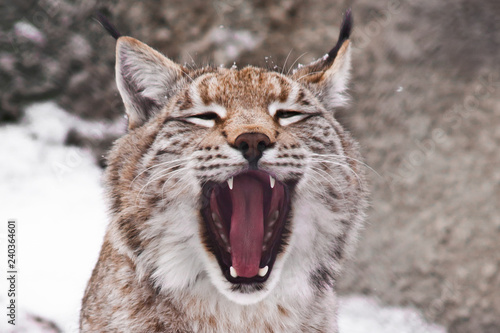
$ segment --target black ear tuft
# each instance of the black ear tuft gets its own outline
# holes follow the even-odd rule
[[[350,35],[352,30],[353,24],[352,13],[350,8],[346,10],[341,27],[338,40],[337,43],[334,48],[331,49],[328,53],[328,62],[332,61],[336,58],[337,54],[344,42],[350,38]]]
[[[98,11],[94,14],[94,19],[102,25],[114,39],[118,39],[121,35],[115,27],[107,18],[105,15]]]

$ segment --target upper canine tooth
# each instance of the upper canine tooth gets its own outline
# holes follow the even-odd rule
[[[264,267],[259,269],[258,275],[262,277],[263,277],[267,274],[268,270],[268,266],[267,265]]]
[[[233,189],[233,177],[229,178],[227,181],[228,185],[231,190]]]
[[[270,177],[270,187],[273,188],[274,188],[275,184],[275,177],[274,179],[271,175]]]
[[[238,276],[234,267],[232,265],[230,268],[230,274],[233,278],[237,278]],[[260,273],[260,270],[259,271]]]

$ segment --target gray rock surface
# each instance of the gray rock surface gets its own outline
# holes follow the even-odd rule
[[[361,142],[367,164],[376,171],[369,171],[373,199],[367,227],[361,237],[356,256],[339,285],[342,292],[376,295],[387,304],[414,305],[423,310],[427,319],[445,324],[450,332],[500,332],[500,152],[500,2],[496,0],[475,0],[299,1],[245,1],[241,0],[143,1],[120,0],[106,1],[19,0],[0,4],[0,121],[16,121],[23,106],[34,101],[54,99],[67,110],[88,119],[114,119],[122,116],[122,106],[114,84],[114,41],[90,17],[95,9],[101,9],[122,32],[142,40],[174,59],[192,66],[202,66],[208,63],[243,66],[253,64],[287,71],[298,63],[306,63],[326,53],[335,43],[343,10],[352,5],[355,20],[352,107],[339,111],[339,117]],[[72,132],[66,142],[93,147],[100,157],[115,134],[97,141],[85,139],[85,133]]]
[[[428,319],[447,325],[449,332],[500,332],[500,253],[500,91],[500,3],[496,1],[401,1],[400,9],[392,12],[390,19],[377,15],[358,19],[360,32],[373,36],[367,45],[355,53],[354,74],[355,105],[352,109],[344,113],[347,121],[362,143],[367,163],[379,173],[380,177],[372,173],[373,202],[368,225],[360,243],[356,261],[341,283],[343,291],[354,292],[361,291],[376,295],[390,304],[412,304],[421,307]],[[386,24],[376,35],[376,22]]]

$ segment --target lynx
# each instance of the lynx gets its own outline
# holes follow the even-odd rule
[[[346,91],[350,68],[351,47],[349,38],[352,25],[351,12],[346,11],[337,44],[327,55],[306,66],[300,66],[291,73],[254,67],[234,68],[207,67],[192,69],[178,64],[134,38],[122,36],[108,23],[106,27],[117,40],[116,57],[116,80],[128,117],[128,132],[115,143],[109,155],[105,178],[111,218],[98,260],[83,299],[80,322],[81,332],[337,332],[337,298],[335,289],[344,261],[348,258],[363,220],[366,203],[366,189],[358,145],[334,117],[335,110],[347,103]]]

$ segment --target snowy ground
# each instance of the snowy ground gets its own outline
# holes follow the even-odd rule
[[[104,233],[107,218],[100,179],[101,171],[96,165],[90,152],[74,147],[64,146],[63,142],[69,128],[76,127],[83,131],[93,131],[98,136],[100,131],[107,130],[107,126],[83,121],[68,114],[51,103],[33,105],[27,109],[25,118],[20,125],[9,125],[0,127],[0,206],[0,233],[1,249],[5,249],[6,231],[5,220],[15,218],[18,222],[18,254],[19,268],[17,301],[21,311],[18,317],[18,324],[15,328],[6,324],[5,315],[1,315],[0,332],[58,332],[50,324],[34,316],[54,321],[64,333],[78,332],[78,315],[80,302],[85,286],[97,257]],[[416,310],[381,306],[375,299],[359,296],[342,297],[339,317],[341,333],[444,333],[445,329],[425,322]],[[0,278],[0,307],[5,310],[7,285],[5,278]],[[0,271],[6,272],[6,260],[0,260]],[[123,125],[118,124],[109,129],[118,132]]]

